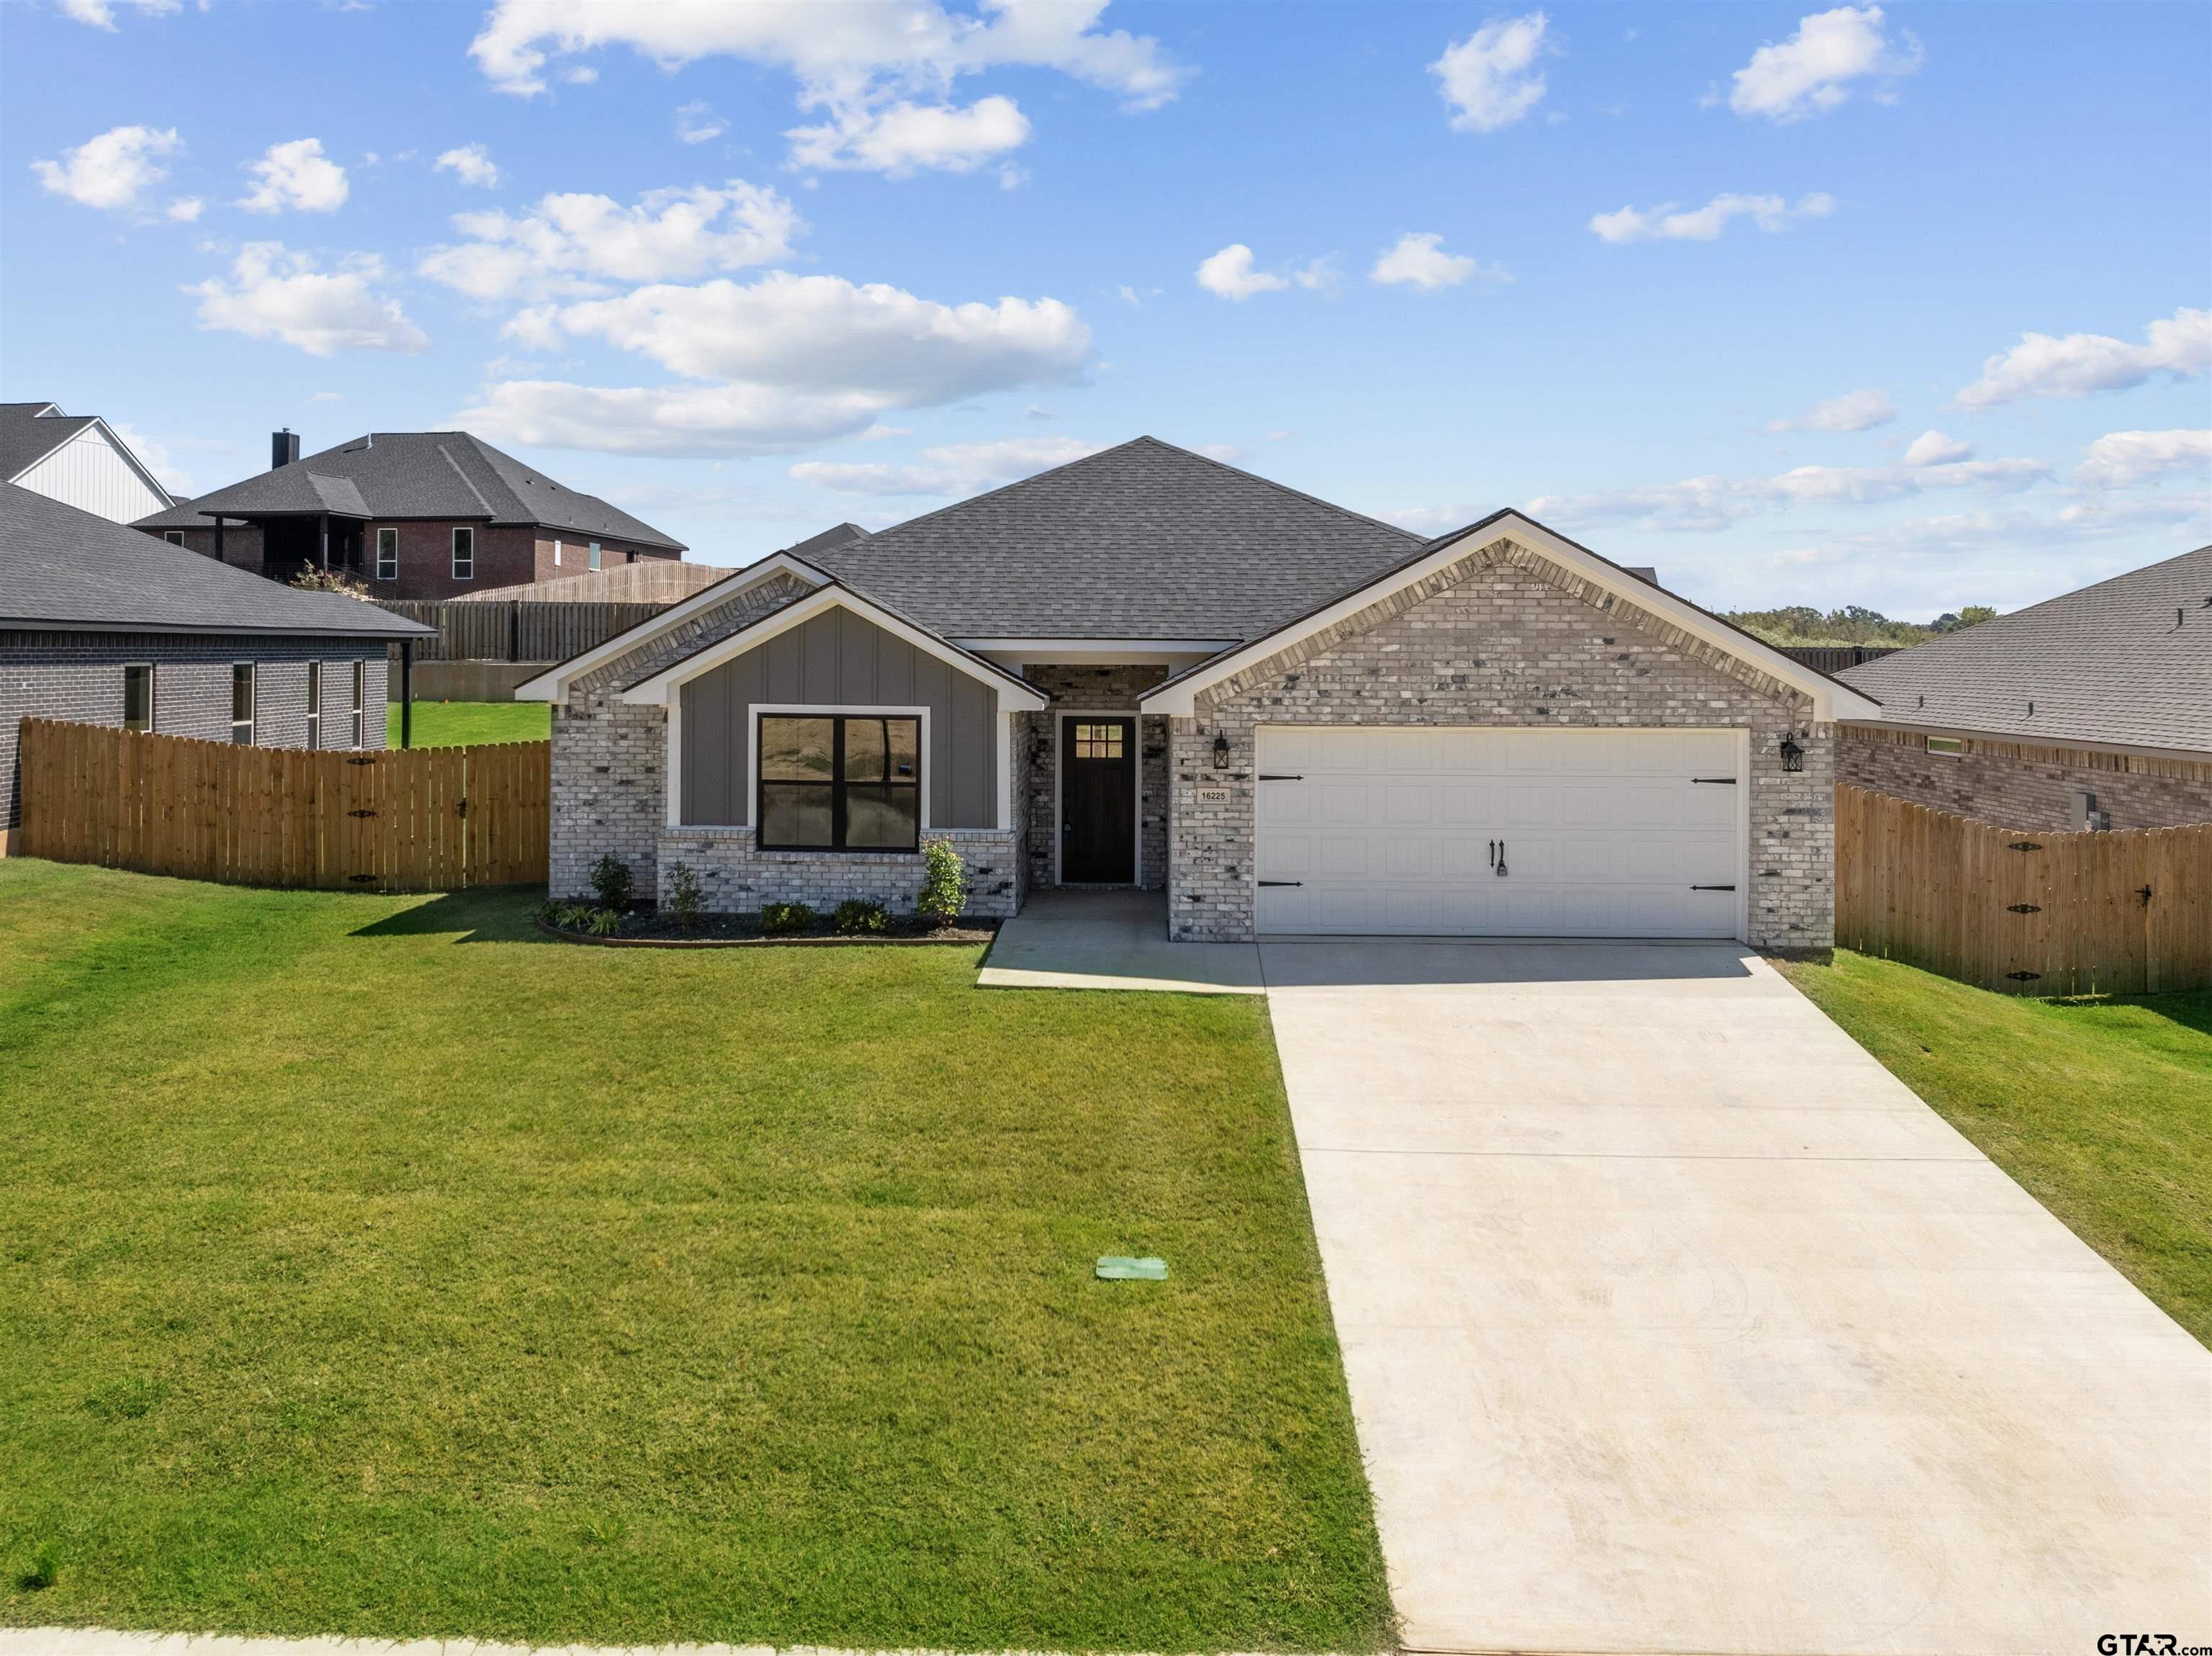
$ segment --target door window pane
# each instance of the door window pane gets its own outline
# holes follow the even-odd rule
[[[836,720],[829,718],[763,717],[761,720],[761,776],[763,780],[829,781],[834,775],[834,745]]]
[[[830,785],[763,782],[762,788],[762,822],[760,837],[763,846],[796,847],[831,847],[833,844],[833,793]]]

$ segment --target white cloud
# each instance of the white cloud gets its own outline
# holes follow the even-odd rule
[[[1431,292],[1460,284],[1478,275],[1490,282],[1510,281],[1510,274],[1498,265],[1485,269],[1472,257],[1445,253],[1442,248],[1442,236],[1429,233],[1403,234],[1397,243],[1379,255],[1370,271],[1370,279],[1377,283],[1412,285]]]
[[[619,297],[526,312],[507,326],[510,336],[544,346],[594,337],[708,385],[601,390],[546,381],[512,381],[487,387],[477,406],[457,417],[471,428],[514,440],[623,452],[684,455],[762,454],[863,433],[890,410],[942,405],[994,391],[1075,383],[1090,355],[1091,333],[1073,308],[1051,298],[945,306],[890,287],[775,272],[746,286],[723,279],[693,287],[655,284]]]
[[[2031,396],[2070,398],[2133,387],[2163,373],[2177,379],[2194,378],[2212,369],[2212,309],[2184,308],[2147,326],[2145,343],[2137,345],[2106,336],[2078,333],[2061,338],[2040,333],[2026,333],[2017,345],[1985,361],[1981,379],[1957,392],[1954,403],[1962,409],[1984,409]]]
[[[140,124],[116,127],[62,153],[61,161],[37,160],[30,163],[46,191],[88,206],[108,209],[127,209],[137,206],[143,194],[167,174],[155,158],[172,155],[182,146],[175,129],[157,130]]]
[[[2179,471],[2203,482],[2212,482],[2212,429],[2183,429],[2159,431],[2125,431],[2109,434],[2089,444],[2074,476],[2079,482],[2098,489],[2125,488]]]
[[[445,151],[439,155],[434,164],[434,170],[452,171],[464,186],[494,188],[501,182],[501,173],[483,143],[471,143]]]
[[[651,191],[629,208],[604,195],[577,193],[545,195],[533,208],[517,214],[495,210],[455,215],[453,224],[471,241],[434,250],[420,262],[418,273],[480,299],[604,293],[610,283],[646,282],[743,269],[786,258],[801,221],[791,203],[775,191],[732,179],[724,185]]]
[[[1923,467],[1945,464],[1971,459],[1975,451],[1972,446],[1952,439],[1939,430],[1930,429],[1924,432],[1910,445],[1904,454],[1903,462],[1907,467]]]
[[[404,315],[398,302],[374,291],[373,283],[385,274],[380,260],[366,254],[349,258],[336,271],[323,271],[308,254],[290,252],[277,242],[248,243],[235,258],[228,282],[219,276],[183,289],[199,297],[198,314],[202,326],[290,343],[313,355],[328,356],[341,349],[370,349],[415,354],[428,347],[429,338]]]
[[[1284,276],[1254,270],[1254,253],[1248,245],[1238,243],[1229,246],[1202,261],[1195,271],[1198,284],[1217,295],[1239,301],[1258,293],[1282,289],[1290,284]]]
[[[1449,124],[1454,130],[1490,132],[1522,120],[1545,95],[1546,81],[1532,69],[1544,45],[1547,25],[1547,15],[1539,10],[1520,17],[1487,21],[1464,40],[1449,45],[1429,69],[1441,82],[1441,94],[1454,112]]]
[[[1566,496],[1540,496],[1528,503],[1531,514],[1571,523],[1621,522],[1655,531],[1721,531],[1746,518],[1786,511],[1796,506],[1863,506],[1915,496],[1931,489],[1977,488],[1996,493],[2017,493],[2052,477],[2050,463],[2027,458],[1889,468],[1803,466],[1769,476],[1741,478],[1708,475],[1666,484]]]
[[[190,223],[197,221],[204,212],[205,203],[199,197],[182,197],[172,201],[165,210],[165,216],[173,222]]]
[[[1701,208],[1683,211],[1672,202],[1644,210],[1626,206],[1613,213],[1595,215],[1589,221],[1589,228],[1603,240],[1614,245],[1653,240],[1717,240],[1731,220],[1748,217],[1764,232],[1779,232],[1793,220],[1825,217],[1834,209],[1832,197],[1816,192],[1802,197],[1793,208],[1780,195],[1721,194]]]
[[[272,144],[260,159],[248,167],[258,180],[251,192],[236,204],[252,212],[273,214],[289,209],[314,212],[334,212],[349,197],[349,183],[343,168],[325,157],[319,140],[312,137]]]
[[[194,476],[177,464],[165,443],[120,422],[107,422],[113,432],[172,494],[185,497],[196,493]]]
[[[1873,76],[1886,82],[1917,71],[1922,58],[1917,41],[1903,33],[1903,49],[1893,48],[1884,32],[1884,14],[1879,4],[1863,7],[1844,6],[1802,17],[1797,33],[1787,41],[1759,46],[1746,67],[1735,72],[1729,106],[1741,116],[1759,115],[1783,124],[1833,109],[1848,100],[1852,82]]]
[[[709,142],[723,135],[727,130],[727,124],[714,114],[705,101],[694,101],[680,106],[676,111],[676,136],[684,144],[696,144]]]
[[[1872,428],[1894,419],[1897,410],[1887,394],[1872,389],[1858,391],[1820,402],[1802,416],[1770,422],[1765,428],[1770,432],[1814,431],[1832,433],[1856,433]]]
[[[878,171],[896,179],[922,169],[967,172],[1027,143],[1032,130],[1029,121],[1012,99],[992,94],[967,107],[897,101],[884,106],[840,100],[829,123],[790,130],[792,166],[799,168]]]
[[[925,447],[918,452],[921,465],[807,462],[793,465],[788,470],[793,478],[842,492],[874,494],[964,495],[1016,481],[1098,452],[1103,446],[1069,438],[1035,438]]]
[[[61,9],[64,15],[78,21],[115,33],[115,6],[119,3],[126,3],[148,15],[171,15],[181,10],[181,0],[61,0]]]

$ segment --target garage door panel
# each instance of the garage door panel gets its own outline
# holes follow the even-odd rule
[[[1270,783],[1261,790],[1259,877],[1304,883],[1261,892],[1262,931],[1452,935],[1728,937],[1737,930],[1735,891],[1691,891],[1692,885],[1733,888],[1741,879],[1740,733],[1729,731],[1310,728],[1291,731],[1261,728],[1260,765],[1265,772],[1305,779]],[[1508,872],[1501,878],[1492,865],[1492,846],[1504,845]],[[1729,779],[1699,785],[1695,775]]]

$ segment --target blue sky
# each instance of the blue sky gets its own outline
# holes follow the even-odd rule
[[[313,450],[365,431],[462,425],[676,534],[703,561],[738,564],[843,518],[879,525],[1143,432],[1195,447],[1347,506],[1435,531],[1510,504],[1715,607],[1857,603],[1918,617],[1977,601],[2012,608],[2212,539],[2212,9],[2199,5],[1266,5],[763,0],[746,5],[4,0],[0,23],[0,392],[109,416],[182,488],[213,488],[266,464],[266,432],[289,423]]]

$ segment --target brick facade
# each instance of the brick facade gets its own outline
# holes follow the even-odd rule
[[[1050,709],[1020,716],[1029,737],[1029,758],[1020,767],[1028,833],[1027,884],[1034,889],[1057,885],[1055,851],[1060,839],[1057,799],[1058,740],[1064,712],[1136,713],[1140,695],[1168,676],[1169,669],[1160,665],[1080,666],[1030,664],[1023,667],[1023,679],[1052,699]],[[1144,889],[1164,889],[1167,881],[1169,721],[1163,716],[1145,716],[1139,719],[1139,883]]]
[[[387,520],[364,526],[360,579],[380,598],[442,600],[489,589],[530,583],[588,572],[591,537],[532,525],[498,525],[465,520]],[[233,524],[223,531],[223,561],[263,573],[264,540],[259,528]],[[676,559],[679,553],[599,537],[602,567],[613,567],[635,558]],[[474,578],[459,580],[453,575],[452,531],[459,526],[475,530]],[[377,529],[395,528],[398,537],[398,573],[392,581],[377,579]],[[186,549],[214,556],[216,531],[212,527],[179,531]]]
[[[1966,753],[1949,755],[1928,752],[1925,733],[1844,726],[1838,734],[1838,779],[1929,807],[2021,830],[2061,832],[2076,828],[2076,792],[2090,792],[2112,829],[2143,828],[2212,822],[2212,759],[2201,762],[2025,744],[2015,741],[1965,737]]]
[[[656,852],[660,901],[666,901],[669,874],[678,862],[689,865],[700,880],[706,908],[714,913],[750,913],[769,901],[803,901],[825,915],[843,900],[876,901],[895,915],[913,913],[925,872],[921,858],[910,853],[822,852],[761,851],[755,846],[752,828],[687,827],[661,829]],[[1018,912],[1024,896],[1017,831],[994,829],[926,830],[924,839],[951,840],[967,864],[971,883],[967,916],[1002,919]]]
[[[243,660],[256,663],[255,745],[280,747],[307,746],[307,693],[308,661],[323,661],[323,707],[319,747],[350,748],[349,707],[352,664],[363,664],[363,748],[381,749],[386,738],[387,646],[381,642],[339,639],[293,640],[245,635],[118,634],[70,632],[0,632],[0,831],[19,822],[17,756],[20,720],[31,716],[118,728],[122,725],[125,665],[149,662],[155,666],[155,729],[159,733],[227,742],[231,739],[232,665]]]
[[[1665,726],[1747,728],[1751,752],[1749,941],[1760,947],[1822,949],[1833,943],[1833,731],[1812,724],[1810,700],[1751,665],[1508,540],[1492,544],[1199,695],[1194,718],[1173,719],[1169,930],[1176,939],[1243,942],[1255,936],[1255,734],[1259,725],[1407,724],[1576,728]],[[1777,749],[1784,734],[1794,734],[1804,750],[1802,772],[1784,772]],[[1217,731],[1229,737],[1235,759],[1227,773],[1212,770],[1210,750]],[[1199,806],[1196,789],[1227,786],[1229,804]]]

